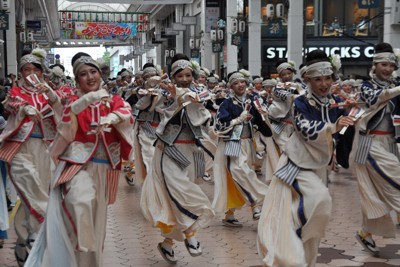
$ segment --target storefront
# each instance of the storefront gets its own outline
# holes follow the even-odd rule
[[[382,38],[379,33],[383,33],[383,20],[384,0],[371,1],[353,0],[304,0],[304,38],[303,47],[305,47],[304,54],[313,49],[319,48],[324,50],[328,55],[335,54],[339,54],[342,59],[342,73],[347,77],[354,74],[358,75],[367,76],[371,65],[374,45],[379,42]],[[261,28],[261,38],[262,76],[267,77],[276,73],[275,62],[280,58],[286,58],[287,38],[287,26],[288,8],[287,1],[277,0],[261,0],[262,23]],[[240,66],[245,68],[248,67],[248,38],[245,33],[244,38],[243,47],[239,51]],[[301,62],[295,62],[299,65]],[[247,0],[245,4],[247,7]]]

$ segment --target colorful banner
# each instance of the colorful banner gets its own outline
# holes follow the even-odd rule
[[[69,22],[68,25],[64,31],[63,37],[67,39],[105,40],[114,39],[120,37],[132,37],[136,36],[137,30],[137,23],[116,23],[94,22]],[[62,25],[63,30],[65,25]]]

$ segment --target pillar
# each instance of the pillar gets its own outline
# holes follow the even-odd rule
[[[227,60],[226,64],[227,74],[231,72],[236,71],[238,68],[237,55],[238,51],[236,46],[232,45],[231,46],[232,32],[232,24],[231,22],[232,18],[236,18],[237,16],[237,1],[235,0],[234,1],[230,0],[226,0],[226,12],[227,10],[226,19],[226,48]]]
[[[261,63],[262,59],[261,46],[261,0],[250,0],[249,3],[248,28],[249,37],[248,50],[248,60],[249,70],[252,75],[261,75]]]
[[[17,51],[16,46],[17,48],[16,31],[16,22],[15,18],[16,18],[14,1],[11,1],[12,4],[10,5],[9,14],[9,30],[6,31],[6,43],[3,44],[7,46],[7,54],[3,56],[8,58],[7,59],[7,71],[6,75],[10,73],[14,73],[16,76],[18,72],[17,65]]]
[[[304,26],[303,28],[304,23],[303,12],[304,7],[303,6],[303,0],[291,0],[290,3],[288,18],[288,60],[295,61],[297,68],[303,61],[302,51],[303,45],[303,32]]]

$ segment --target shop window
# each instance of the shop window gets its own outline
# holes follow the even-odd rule
[[[343,37],[350,36],[354,37],[373,36],[377,36],[379,30],[377,26],[383,24],[382,16],[379,16],[379,10],[383,10],[384,0],[379,1],[379,7],[367,8],[359,8],[359,0],[304,0],[305,16],[305,29],[307,37],[316,37],[320,36],[329,37]],[[282,16],[277,15],[277,5],[287,2],[283,0],[261,0],[261,9],[260,9],[262,20],[262,38],[287,37],[288,10],[284,8]]]
[[[316,2],[320,2],[319,8],[322,10],[321,15],[321,20],[323,24],[322,31],[322,36],[370,36],[377,35],[377,33],[375,25],[379,25],[378,20],[381,19],[378,15],[378,8],[360,8],[358,0],[349,1],[347,0],[324,0],[322,1],[313,1]],[[380,1],[380,5],[383,6],[384,1]]]

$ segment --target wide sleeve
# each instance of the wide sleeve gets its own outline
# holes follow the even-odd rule
[[[61,119],[57,126],[57,132],[56,136],[54,140],[51,144],[48,150],[53,160],[57,161],[58,157],[64,152],[67,147],[74,139],[78,128],[78,124],[76,115],[71,111],[71,104],[79,98],[75,95],[72,95],[69,100],[69,101],[65,106],[62,115]]]
[[[115,95],[112,99],[112,103],[111,107],[112,109],[112,113],[114,113],[120,118],[120,122],[112,126],[118,131],[118,132],[121,137],[121,157],[125,160],[133,160],[133,143],[132,132],[134,120],[132,114],[131,106],[119,96]]]
[[[220,106],[217,112],[216,117],[216,122],[214,126],[214,131],[215,129],[216,133],[224,134],[228,132],[232,129],[233,125],[232,124],[232,120],[234,119],[233,115],[233,111],[231,109],[231,102],[229,99],[225,99]]]
[[[301,168],[312,169],[318,169],[324,166],[327,166],[332,156],[334,146],[333,143],[333,135],[336,131],[336,120],[334,123],[324,122],[315,118],[315,112],[318,112],[304,102],[297,99],[295,100],[294,115],[294,119],[295,133],[291,136],[284,149],[285,153],[287,154],[291,161]]]
[[[399,95],[400,95],[400,86],[396,86],[398,87],[384,89],[384,88],[375,89],[373,85],[368,81],[364,81],[361,87],[359,96],[361,101],[365,102],[367,108],[373,108],[374,106],[378,106],[383,103],[388,101],[393,98]]]

